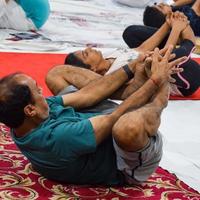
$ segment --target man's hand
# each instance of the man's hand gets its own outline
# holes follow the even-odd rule
[[[184,70],[181,68],[177,68],[177,64],[178,65],[187,59],[187,57],[185,57],[179,58],[173,61],[169,62],[172,56],[171,53],[173,49],[173,46],[169,46],[163,56],[160,55],[159,50],[158,48],[155,49],[152,57],[151,74],[152,72],[151,78],[155,80],[159,84],[157,85],[162,85],[163,83],[170,82],[175,82],[175,80],[170,76],[175,73],[181,72]]]
[[[175,28],[180,31],[184,30],[189,24],[189,22],[186,16],[182,13],[178,11],[174,13],[167,16],[166,19],[166,20],[168,24],[171,28]]]
[[[171,5],[174,6],[182,6],[190,4],[194,1],[192,0],[172,0],[175,2]]]

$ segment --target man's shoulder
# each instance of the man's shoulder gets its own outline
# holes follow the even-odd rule
[[[62,105],[63,107],[63,103],[62,96],[50,96],[52,97],[47,97],[46,100],[50,107],[53,103],[54,104]]]

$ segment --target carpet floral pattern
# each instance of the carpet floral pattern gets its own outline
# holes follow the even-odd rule
[[[90,200],[88,199],[97,200],[119,200],[134,199],[141,200],[139,199],[150,200],[168,200],[172,199],[177,200],[200,200],[200,194],[185,184],[174,175],[159,167],[154,174],[150,177],[148,181],[139,186],[131,187],[132,186],[116,187],[101,187],[81,186],[62,184],[57,183],[46,179],[33,170],[29,162],[20,152],[15,145],[10,137],[9,131],[10,130],[0,123],[0,199],[5,200],[34,200],[36,199],[41,200],[45,199],[54,200]]]

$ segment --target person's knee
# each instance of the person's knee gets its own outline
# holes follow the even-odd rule
[[[62,77],[63,73],[63,66],[57,66],[53,67],[52,69],[50,69],[45,78],[46,84],[48,85],[49,84],[54,80],[55,82],[55,78],[57,78]]]
[[[52,68],[47,74],[45,78],[45,80],[46,84],[53,94],[55,95],[62,90],[65,84],[63,84],[67,81],[64,80],[64,76],[65,72],[63,67],[65,66],[57,66],[53,68]]]
[[[56,76],[58,75],[58,67],[53,67],[55,68],[50,69],[47,74],[45,78],[45,81],[48,87],[50,84],[51,84],[55,77]]]
[[[124,31],[122,35],[123,39],[127,45],[131,48],[136,48],[138,45],[136,42],[137,35],[136,37],[137,30],[137,27],[139,26],[135,25],[130,25],[132,26],[128,26]]]
[[[146,145],[148,141],[148,137],[144,128],[144,124],[143,119],[139,116],[134,116],[129,114],[125,114],[120,118],[114,126],[112,130],[113,137],[116,143],[123,149],[127,151],[136,151],[142,148]]]

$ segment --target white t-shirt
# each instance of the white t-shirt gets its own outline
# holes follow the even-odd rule
[[[117,49],[109,53],[105,53],[104,56],[106,58],[113,58],[115,59],[113,63],[109,69],[106,73],[106,74],[113,73],[111,72],[115,71],[131,61],[137,58],[139,54],[136,50],[128,48],[119,48],[121,49]]]
[[[21,6],[17,4],[14,0],[9,0],[7,4],[5,1],[6,0],[0,0],[0,28],[5,28],[19,30],[21,31],[36,30],[36,28],[34,24],[31,20],[27,18],[25,13]]]

